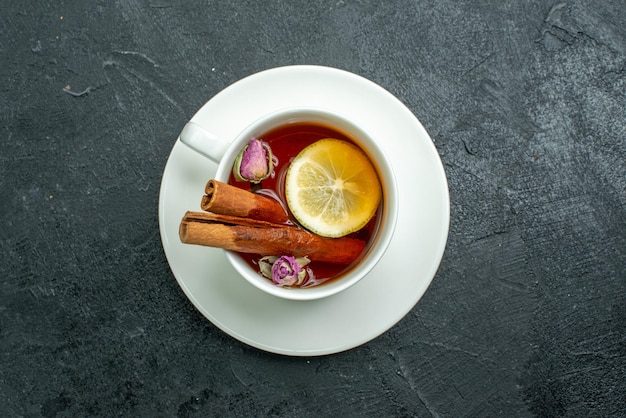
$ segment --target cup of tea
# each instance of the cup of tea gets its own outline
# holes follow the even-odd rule
[[[343,253],[343,242],[351,245],[352,241],[360,241],[364,243],[355,259],[346,263],[336,263],[331,260],[318,261],[313,256],[285,254],[262,254],[225,250],[227,258],[237,272],[252,285],[265,292],[278,297],[295,300],[310,300],[324,298],[338,293],[354,285],[368,274],[383,256],[393,237],[399,210],[397,184],[390,161],[380,145],[384,138],[374,138],[353,121],[337,112],[320,108],[299,107],[282,109],[263,116],[246,127],[232,141],[216,136],[198,122],[191,121],[186,124],[180,135],[180,141],[218,164],[214,179],[222,183],[245,189],[253,188],[255,193],[263,194],[277,201],[284,207],[289,219],[285,223],[285,229],[291,232],[300,230],[317,237],[316,230],[311,230],[293,215],[286,190],[290,181],[288,173],[294,160],[304,149],[329,138],[333,140],[347,143],[359,150],[371,164],[378,180],[380,199],[374,212],[365,225],[341,238],[323,236],[317,244],[337,248],[337,253]],[[253,139],[262,141],[271,151],[273,175],[252,186],[235,174],[233,168],[241,162],[242,150],[248,146]],[[296,284],[285,285],[276,279],[276,274],[280,275],[281,269],[304,278]],[[284,234],[285,240],[300,240],[300,235]],[[345,165],[350,166],[359,162],[346,161]],[[306,176],[306,171],[302,171],[301,176]],[[292,243],[282,242],[288,247]]]

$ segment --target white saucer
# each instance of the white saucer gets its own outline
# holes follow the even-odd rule
[[[359,76],[341,70],[316,66],[290,66],[263,71],[234,83],[207,102],[192,119],[222,138],[232,138],[257,118],[284,107],[299,106],[314,106],[338,111],[359,124],[374,137],[380,139],[382,147],[392,161],[399,184],[399,214],[396,232],[387,252],[371,273],[346,291],[326,299],[310,301],[290,301],[265,294],[241,278],[227,261],[223,250],[182,244],[178,234],[180,220],[187,210],[200,210],[199,204],[206,183],[215,173],[217,166],[178,141],[174,145],[163,174],[159,204],[159,223],[164,250],[173,273],[185,294],[201,313],[224,332],[247,344],[269,352],[298,356],[326,355],[356,347],[382,334],[406,315],[420,299],[432,281],[444,252],[449,228],[449,195],[445,173],[437,151],[423,126],[401,102],[381,87]]]

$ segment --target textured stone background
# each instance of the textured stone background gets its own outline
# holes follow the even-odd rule
[[[531,1],[372,0],[218,1],[123,0],[93,1],[3,1],[0,16],[0,131],[0,416],[149,416],[425,416],[446,417],[479,416],[625,416],[626,395],[626,6],[624,1]],[[364,76],[390,90],[412,110],[429,131],[446,167],[451,193],[451,228],[447,250],[439,271],[426,295],[403,320],[376,340],[345,353],[317,358],[288,358],[252,349],[222,333],[193,308],[175,282],[163,253],[158,232],[157,205],[161,173],[179,130],[203,103],[231,83],[260,70],[289,64],[319,64],[341,68]]]

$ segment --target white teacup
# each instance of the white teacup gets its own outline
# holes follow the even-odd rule
[[[246,128],[231,142],[218,137],[194,122],[187,123],[180,135],[181,142],[219,164],[214,179],[224,182],[228,181],[234,162],[241,149],[253,138],[262,138],[264,134],[276,128],[294,123],[309,122],[324,124],[349,135],[368,156],[374,165],[382,184],[382,211],[378,218],[379,223],[360,261],[340,277],[317,286],[298,288],[279,287],[253,269],[239,256],[234,252],[226,251],[227,258],[237,272],[253,285],[265,292],[283,298],[295,300],[311,300],[331,296],[349,288],[367,275],[382,257],[391,241],[395,229],[398,212],[398,199],[397,184],[390,162],[375,139],[357,125],[338,113],[318,108],[286,108],[269,114],[255,121]]]

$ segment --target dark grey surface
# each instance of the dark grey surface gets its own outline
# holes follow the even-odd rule
[[[0,229],[0,416],[144,416],[449,416],[624,416],[626,408],[626,10],[625,1],[385,1],[162,1],[4,1],[0,15],[1,74]],[[261,70],[289,64],[318,64],[346,69],[378,83],[402,100],[428,129],[445,164],[451,193],[451,230],[444,260],[427,294],[407,316],[382,337],[348,352],[317,358],[290,358],[258,351],[226,336],[197,312],[178,287],[167,265],[158,234],[157,205],[161,174],[169,152],[182,126],[204,102],[234,81]]]

